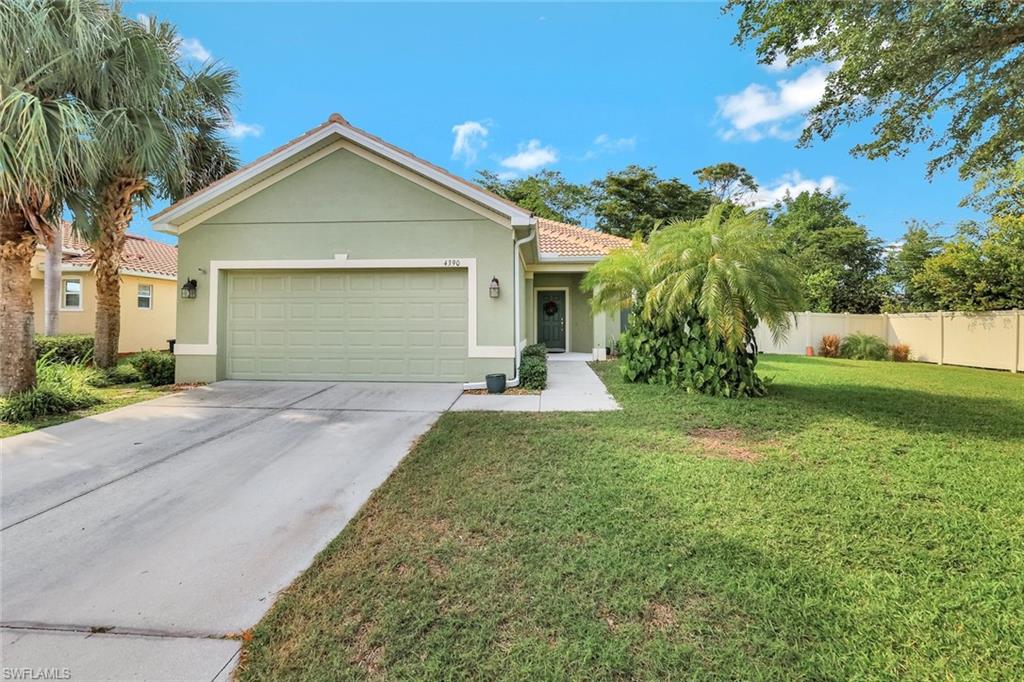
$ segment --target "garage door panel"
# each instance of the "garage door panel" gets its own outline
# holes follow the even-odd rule
[[[226,364],[229,377],[244,379],[314,379],[463,381],[466,373],[467,327],[467,284],[465,270],[439,271],[363,271],[230,273],[228,283]]]

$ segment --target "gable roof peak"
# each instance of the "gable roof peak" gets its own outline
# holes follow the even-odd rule
[[[350,125],[348,121],[342,116],[338,112],[334,112],[330,114],[326,122],[334,122],[339,123],[345,125]]]

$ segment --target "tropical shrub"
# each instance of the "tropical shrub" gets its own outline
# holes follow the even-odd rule
[[[840,352],[841,357],[848,359],[863,360],[886,360],[889,350],[885,340],[877,336],[858,332],[846,337],[841,343]]]
[[[836,358],[840,357],[841,338],[837,335],[829,335],[822,336],[818,351],[820,356],[828,358]]]
[[[521,353],[521,358],[532,357],[546,358],[547,354],[547,348],[545,344],[540,343],[525,346]]]
[[[896,362],[907,362],[910,358],[910,347],[906,344],[895,344],[889,347],[889,355],[890,359]]]
[[[547,373],[546,358],[535,355],[526,356],[525,351],[520,364],[520,385],[529,390],[541,390],[546,387]]]
[[[141,382],[143,379],[141,374],[137,368],[128,360],[123,360],[115,366],[106,370],[98,370],[91,384],[97,387],[104,387]]]
[[[631,308],[626,330],[619,341],[620,367],[627,381],[675,385],[693,392],[729,397],[764,396],[766,384],[756,375],[757,351],[754,330],[760,319],[778,341],[791,326],[791,311],[801,309],[800,281],[791,264],[768,242],[764,215],[718,205],[700,220],[674,223],[653,233],[647,245],[637,240],[631,247],[614,251],[591,269],[582,282],[583,289],[591,291],[594,310]]]
[[[620,337],[620,368],[626,380],[633,382],[674,385],[691,392],[726,397],[753,397],[766,395],[766,384],[756,372],[757,354],[752,325],[749,338],[741,349],[729,350],[723,341],[712,336],[702,324],[681,321],[669,326],[647,322],[638,311],[630,315],[626,331]],[[699,319],[694,313],[683,319]]]
[[[63,414],[100,403],[102,399],[91,389],[89,383],[96,373],[82,360],[71,364],[56,361],[54,350],[36,360],[36,385],[29,390],[12,394],[0,400],[0,420],[8,422],[19,422],[44,416]]]
[[[91,359],[93,354],[94,340],[93,335],[75,334],[48,336],[36,335],[35,340],[36,358],[42,358],[49,355],[51,362],[70,364]]]
[[[144,381],[154,386],[173,384],[175,377],[175,356],[170,353],[152,350],[146,350],[131,356],[129,361],[139,373]]]

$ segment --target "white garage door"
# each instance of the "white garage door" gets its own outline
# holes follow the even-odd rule
[[[262,271],[229,273],[227,281],[226,366],[228,378],[251,379],[421,381],[465,381],[467,342],[467,278],[465,270],[335,270],[331,271]]]

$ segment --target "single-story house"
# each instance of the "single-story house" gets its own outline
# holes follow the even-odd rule
[[[119,268],[121,279],[120,301],[121,305],[119,352],[129,353],[147,349],[165,350],[175,333],[175,317],[178,294],[177,281],[177,247],[128,233]],[[63,246],[58,328],[60,334],[93,334],[95,330],[96,290],[93,268],[94,259],[90,245],[73,231],[66,221],[62,226],[62,242]],[[32,262],[32,293],[36,333],[43,334],[45,323],[44,275],[45,269],[45,247],[40,245]]]
[[[187,382],[225,379],[439,381],[478,385],[488,373],[504,373],[514,382],[521,350],[527,343],[544,342],[551,350],[581,353],[601,360],[620,332],[619,316],[591,312],[588,295],[578,288],[583,274],[613,248],[629,245],[627,240],[571,225],[541,219],[510,202],[349,124],[335,113],[327,121],[152,217],[155,229],[178,237],[179,285],[190,298],[179,298],[176,336],[177,380]]]

